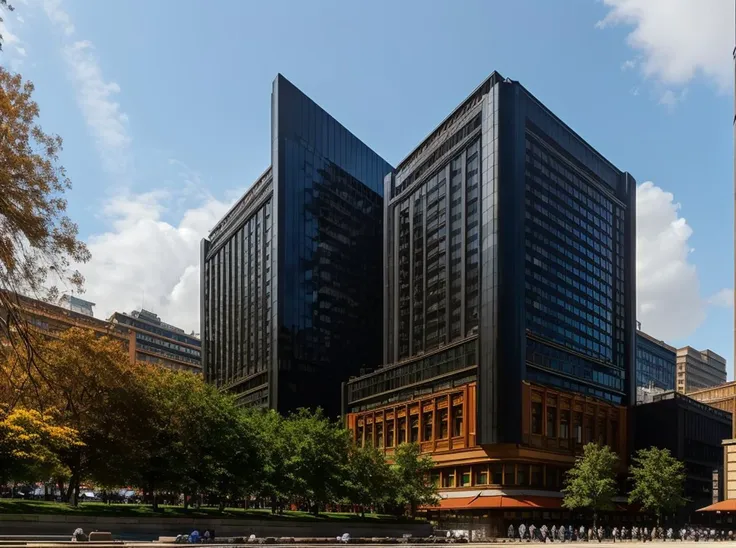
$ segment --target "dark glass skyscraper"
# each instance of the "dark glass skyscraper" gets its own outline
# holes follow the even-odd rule
[[[478,88],[385,179],[384,367],[346,384],[346,411],[360,411],[477,381],[477,443],[520,443],[529,411],[521,405],[522,383],[531,383],[625,406],[634,392],[635,306],[635,179],[617,169],[520,85],[495,73]]]
[[[383,176],[393,168],[281,75],[276,76],[272,93],[271,166],[202,242],[201,327],[205,378],[222,388],[236,392],[244,405],[268,406],[283,412],[298,408],[322,406],[330,415],[339,413],[340,383],[364,367],[380,364],[381,328],[381,255]]]

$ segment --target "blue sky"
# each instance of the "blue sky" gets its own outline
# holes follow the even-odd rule
[[[168,321],[196,330],[198,309],[198,241],[239,194],[268,166],[271,81],[280,71],[392,164],[397,162],[493,70],[519,81],[617,166],[632,173],[639,182],[652,181],[639,189],[639,316],[645,330],[674,344],[710,348],[732,360],[733,214],[733,143],[732,139],[734,14],[731,0],[513,0],[421,0],[353,2],[331,0],[275,1],[106,0],[17,0],[15,13],[6,15],[4,63],[35,82],[45,130],[61,134],[66,144],[62,159],[74,184],[69,208],[94,256],[82,269],[87,278],[87,297],[98,303],[98,317],[146,304]]]

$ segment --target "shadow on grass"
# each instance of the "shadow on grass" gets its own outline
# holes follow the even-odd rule
[[[133,504],[108,504],[96,502],[81,503],[76,507],[63,503],[14,499],[0,499],[0,514],[78,515],[83,516],[173,518],[178,517],[203,517],[251,520],[256,519],[281,521],[333,521],[344,522],[348,521],[382,523],[405,523],[414,521],[408,518],[398,518],[392,515],[368,514],[363,518],[353,513],[322,513],[318,517],[306,512],[294,511],[287,511],[282,514],[273,514],[267,509],[248,509],[226,508],[222,513],[216,507],[206,507],[185,509],[181,506],[160,505],[158,511],[154,512],[152,506]]]

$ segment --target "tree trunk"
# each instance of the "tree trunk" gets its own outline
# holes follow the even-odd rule
[[[149,490],[152,500],[152,508],[154,512],[157,512],[159,508],[158,507],[158,500],[156,494],[155,483],[153,480],[149,481]]]
[[[365,509],[363,505],[362,504],[360,508],[361,518],[365,519]]]
[[[223,498],[220,498],[218,508],[220,513],[224,512],[225,506],[225,502]]]
[[[75,508],[79,503],[80,487],[78,478],[75,482],[73,494],[73,499],[72,504]]]
[[[68,498],[66,498],[65,488],[65,484],[63,478],[59,477],[58,479],[57,477],[57,486],[61,497],[64,502],[68,502]]]
[[[184,495],[184,509],[187,510],[189,506],[188,492],[184,492],[183,497]]]
[[[596,536],[597,536],[597,519],[598,515],[596,510],[594,510],[593,515],[593,531]]]

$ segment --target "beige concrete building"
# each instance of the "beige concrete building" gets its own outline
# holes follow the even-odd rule
[[[676,366],[676,388],[678,392],[689,394],[691,392],[725,383],[727,379],[726,366],[726,359],[710,350],[699,351],[689,346],[677,349]]]

